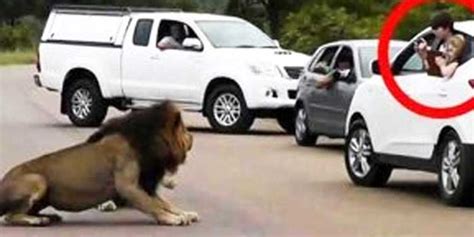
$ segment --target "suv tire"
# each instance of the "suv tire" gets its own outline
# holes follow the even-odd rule
[[[350,126],[350,130],[345,142],[345,166],[351,180],[357,185],[372,187],[376,187],[385,185],[391,175],[392,169],[390,166],[376,162],[376,155],[373,150],[372,144],[368,130],[365,123],[362,119],[360,119],[353,122]]]
[[[240,133],[248,131],[255,119],[255,115],[247,108],[246,102],[240,89],[236,86],[227,84],[218,86],[212,91],[206,99],[205,113],[211,126],[219,132],[226,133]]]
[[[106,116],[108,108],[108,105],[102,96],[99,87],[96,82],[88,78],[83,78],[75,81],[65,89],[65,92],[62,99],[65,100],[66,109],[66,113],[73,124],[79,127],[93,127],[100,126]]]
[[[317,135],[313,134],[310,130],[308,126],[308,120],[307,113],[303,105],[299,107],[297,107],[295,117],[295,126],[294,124],[295,129],[294,134],[296,143],[301,146],[314,146],[317,140]]]
[[[438,185],[440,196],[447,205],[460,206],[470,205],[474,204],[474,160],[468,154],[468,150],[464,147],[463,147],[458,135],[453,131],[449,131],[442,139],[437,153],[438,169]]]

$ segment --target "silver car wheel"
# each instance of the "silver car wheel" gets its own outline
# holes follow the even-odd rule
[[[371,157],[373,153],[369,134],[365,129],[358,129],[350,139],[348,156],[349,158],[350,168],[353,174],[360,178],[364,178],[371,170]]]
[[[75,116],[80,119],[84,119],[88,117],[90,115],[93,99],[91,93],[87,89],[81,88],[74,92],[74,93],[71,99],[72,113],[73,111],[74,117]]]
[[[221,125],[229,127],[237,123],[241,116],[241,104],[238,98],[234,95],[230,93],[226,93],[220,95],[216,100],[213,107],[213,112],[215,120]]]
[[[299,108],[301,109],[298,109],[297,114],[295,125],[296,129],[295,130],[295,134],[298,140],[303,140],[307,129],[306,122],[307,116],[305,111],[303,108]]]
[[[457,141],[451,140],[453,141],[448,142],[447,146],[444,148],[442,158],[441,177],[442,185],[445,191],[448,195],[452,195],[456,190],[459,184],[460,180],[459,170],[460,166],[461,156],[461,152],[460,147]]]

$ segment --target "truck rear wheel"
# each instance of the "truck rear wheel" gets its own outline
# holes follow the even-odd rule
[[[205,110],[208,120],[212,127],[219,132],[230,133],[239,133],[248,131],[255,119],[254,114],[247,107],[245,100],[241,91],[236,85],[222,85],[216,87],[209,95],[206,99],[206,105]]]
[[[108,108],[106,101],[102,97],[99,87],[94,81],[87,79],[78,79],[65,89],[64,97],[66,108],[66,113],[73,124],[79,127],[95,127],[101,125],[101,124],[106,116]]]

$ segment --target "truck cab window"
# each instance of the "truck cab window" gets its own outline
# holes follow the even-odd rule
[[[185,39],[190,38],[198,39],[197,35],[192,29],[192,28],[185,24],[181,22],[168,20],[162,20],[159,27],[158,32],[157,43],[157,47],[161,49],[177,49],[183,50],[186,48],[182,45]]]
[[[151,31],[153,24],[153,20],[149,19],[142,19],[137,21],[136,27],[134,32],[133,41],[134,45],[141,46],[148,46],[151,33]]]

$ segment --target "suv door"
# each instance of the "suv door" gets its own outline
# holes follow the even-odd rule
[[[324,73],[321,72],[321,66],[332,68],[334,64],[334,60],[336,55],[340,48],[340,46],[329,46],[323,50],[320,57],[315,60],[310,66],[308,71],[305,76],[308,90],[307,105],[308,103],[308,125],[311,130],[319,134],[326,134],[330,129],[326,126],[331,118],[328,112],[329,108],[327,106],[329,102],[331,96],[330,94],[331,92],[323,88],[317,88],[315,82],[317,78],[323,76]]]
[[[376,110],[372,116],[382,118],[388,115],[390,117],[385,119],[383,125],[376,129],[378,134],[374,134],[374,139],[383,140],[384,145],[381,147],[384,153],[427,159],[431,158],[432,153],[435,143],[433,133],[440,124],[442,120],[433,119],[418,115],[404,107],[394,99],[388,91],[384,93],[388,100],[382,105],[378,105],[380,109]],[[397,57],[394,62],[392,70],[394,74],[394,77],[401,89],[412,99],[420,103],[437,107],[441,106],[446,103],[447,99],[441,92],[441,86],[447,82],[440,77],[430,76],[424,68],[421,57],[414,50],[415,43],[417,39],[415,38]],[[431,45],[435,38],[432,33],[422,35]]]
[[[339,52],[337,58],[336,56],[335,65],[342,59],[342,55],[352,59],[351,66],[352,64],[351,80],[340,80],[336,81],[332,87],[327,89],[329,98],[328,101],[328,109],[327,111],[331,116],[333,118],[327,121],[327,126],[331,128],[331,131],[327,135],[332,135],[336,137],[342,137],[344,136],[346,117],[359,80],[357,77],[355,66],[354,53],[352,49],[348,46],[344,46]]]

